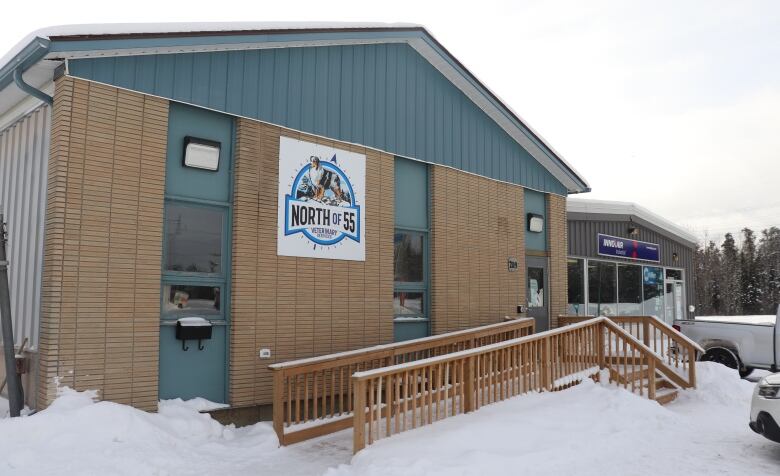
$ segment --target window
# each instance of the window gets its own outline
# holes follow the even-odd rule
[[[414,282],[424,282],[424,234],[420,232],[413,232],[397,230],[395,234],[394,243],[394,281],[399,283]]]
[[[642,315],[642,267],[637,265],[630,265],[618,264],[618,314],[622,316],[635,315]]]
[[[222,273],[222,238],[224,215],[224,210],[193,205],[187,205],[176,203],[167,203],[165,228],[166,238],[166,271],[217,274]]]
[[[605,316],[612,316],[617,315],[617,286],[616,265],[613,263],[588,260],[588,292],[589,296],[588,311],[588,315]]]
[[[544,278],[544,268],[528,267],[528,308],[541,308],[545,307]]]
[[[568,298],[567,313],[573,315],[585,315],[586,311],[584,290],[584,260],[580,259],[567,259],[568,283]]]
[[[682,270],[678,269],[666,269],[666,279],[669,280],[682,280]]]
[[[190,316],[220,316],[220,286],[174,285],[164,285],[163,290],[163,312],[170,317],[176,318]]]
[[[650,315],[664,319],[664,304],[663,300],[664,288],[664,279],[663,268],[646,266],[643,269],[643,314]]]
[[[409,292],[402,291],[394,293],[394,312],[396,317],[413,317],[417,318],[425,316],[424,301],[424,293],[420,292]]]
[[[428,169],[426,164],[396,157],[394,164],[395,188],[394,203],[395,207],[394,260],[394,292],[393,296],[395,321],[394,328],[394,337],[396,341],[424,337],[430,334],[430,327],[428,319],[428,235],[429,227],[428,204]]]

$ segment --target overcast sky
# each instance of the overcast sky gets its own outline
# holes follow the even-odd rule
[[[421,1],[299,1],[271,2],[134,0],[130,2],[40,0],[33,2],[4,2],[0,25],[0,56],[31,31],[46,26],[74,23],[198,21],[399,21],[423,24],[474,73],[539,132],[589,181],[594,191],[586,197],[637,202],[700,235],[714,237],[749,226],[757,230],[780,223],[780,159],[780,2],[766,1],[532,1],[427,2]]]

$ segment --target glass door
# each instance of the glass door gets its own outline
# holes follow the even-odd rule
[[[528,308],[527,315],[535,319],[536,332],[545,331],[549,329],[549,310],[548,299],[546,295],[547,267],[547,258],[543,257],[527,256],[527,285],[526,290],[527,294]]]
[[[666,275],[665,298],[665,322],[671,325],[674,320],[685,319],[685,299],[683,278],[682,274],[682,270],[670,269],[666,269]]]

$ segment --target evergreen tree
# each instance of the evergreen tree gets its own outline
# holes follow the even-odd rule
[[[738,250],[734,239],[732,233],[727,233],[721,246],[721,267],[717,277],[718,287],[720,289],[721,303],[721,307],[725,315],[740,315],[742,311],[740,295],[741,285],[741,275],[740,271]]]
[[[749,315],[758,314],[761,312],[761,303],[762,293],[761,284],[759,276],[759,268],[756,253],[755,233],[747,227],[742,230],[743,239],[739,254],[740,282],[740,291],[739,296],[742,312]]]
[[[761,303],[761,314],[774,314],[780,301],[780,229],[776,227],[772,227],[762,231],[762,235],[758,243],[757,256],[758,270],[760,285],[762,290]]]

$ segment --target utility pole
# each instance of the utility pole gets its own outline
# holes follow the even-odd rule
[[[23,393],[20,376],[16,368],[16,360],[11,311],[8,275],[8,263],[6,253],[6,229],[3,215],[0,211],[0,323],[2,332],[4,351],[6,376],[8,387],[9,408],[11,417],[18,417],[23,407]]]

